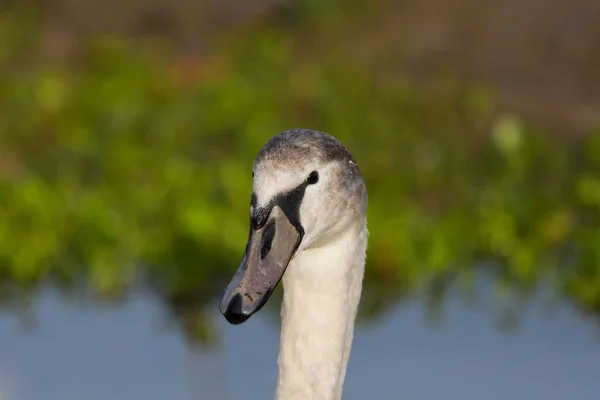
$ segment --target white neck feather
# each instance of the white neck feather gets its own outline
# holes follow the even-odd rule
[[[341,400],[344,380],[354,332],[354,324],[362,288],[367,240],[366,220],[344,233],[334,241],[323,246],[302,251],[292,260],[283,278],[284,294],[279,362],[279,373],[276,394],[276,400]]]

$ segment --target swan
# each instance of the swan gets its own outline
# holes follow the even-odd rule
[[[230,324],[238,325],[244,322],[263,307],[280,281],[283,285],[282,319],[275,399],[280,400],[337,400],[341,398],[353,337],[356,314],[361,295],[367,244],[367,192],[363,177],[352,155],[339,140],[326,133],[307,129],[296,129],[281,132],[269,140],[259,152],[253,163],[253,190],[250,207],[250,233],[241,264],[225,291],[218,308]]]

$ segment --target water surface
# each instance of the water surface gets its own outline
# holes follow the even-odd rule
[[[31,330],[24,328],[14,316],[3,312],[0,317],[0,400],[147,400],[172,399],[257,400],[273,398],[279,335],[277,325],[263,315],[257,315],[241,326],[231,326],[219,318],[223,338],[221,347],[191,352],[180,332],[165,324],[160,303],[140,294],[122,307],[74,306],[47,292],[36,301],[37,325]],[[400,306],[375,324],[357,330],[346,382],[344,400],[393,399],[504,400],[508,399],[593,400],[600,398],[600,344],[595,326],[581,319],[573,310],[563,309],[549,318],[538,309],[530,313],[518,330],[508,333],[500,332],[488,307],[471,308],[451,299],[443,324],[433,326],[427,323],[420,304],[412,303]]]

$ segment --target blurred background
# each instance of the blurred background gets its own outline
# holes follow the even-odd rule
[[[600,96],[600,2],[593,0],[511,0],[478,2],[470,0],[310,0],[200,1],[0,0],[0,396],[1,400],[190,399],[272,399],[276,380],[279,327],[279,292],[263,311],[243,325],[232,327],[218,314],[217,301],[241,259],[246,240],[253,159],[264,143],[279,131],[300,127],[327,131],[342,140],[353,153],[365,177],[369,193],[369,249],[361,308],[343,399],[600,399]]]

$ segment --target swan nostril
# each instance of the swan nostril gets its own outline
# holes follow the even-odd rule
[[[229,323],[236,325],[240,324],[246,321],[250,316],[250,314],[242,310],[242,297],[238,292],[231,300],[224,314],[223,314]]]
[[[260,254],[260,259],[263,260],[269,253],[272,247],[272,245],[276,231],[275,221],[271,219],[267,224],[264,229],[263,237],[263,241]]]

